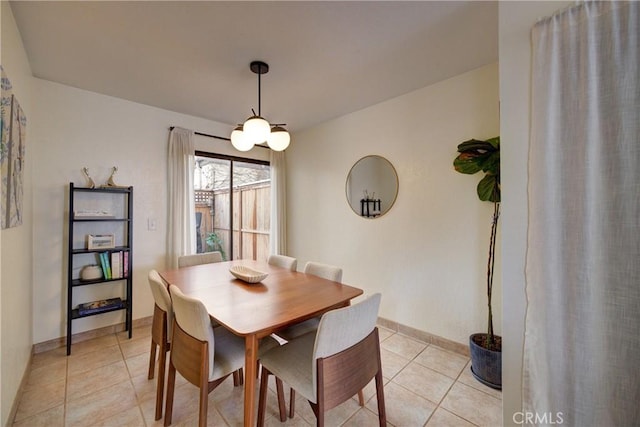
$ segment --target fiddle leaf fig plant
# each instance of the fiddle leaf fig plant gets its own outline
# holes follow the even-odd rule
[[[492,306],[492,289],[494,270],[497,228],[500,209],[501,194],[500,185],[500,136],[483,141],[472,139],[459,144],[457,148],[458,154],[453,163],[455,170],[465,174],[472,174],[483,172],[484,176],[477,185],[477,193],[480,200],[492,202],[494,206],[494,211],[492,219],[489,252],[487,266],[487,285],[488,319],[487,335],[484,347],[491,350],[501,351],[501,341],[496,340],[493,329]]]

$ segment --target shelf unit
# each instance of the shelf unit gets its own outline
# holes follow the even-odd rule
[[[125,310],[125,327],[128,332],[128,338],[132,337],[132,280],[133,194],[133,187],[115,187],[97,188],[77,187],[69,183],[68,239],[67,298],[67,332],[66,339],[67,355],[71,354],[72,334],[72,326],[73,320],[121,310]],[[115,282],[124,282],[124,291],[113,297],[123,297],[123,306],[106,308],[102,311],[80,314],[78,308],[74,308],[74,293],[81,287],[106,284]],[[81,280],[75,272],[82,266],[82,261],[86,262],[87,255],[96,254],[96,256],[105,251],[111,261],[111,254],[116,252],[127,253],[126,262],[122,269],[128,273],[121,278],[109,279],[103,278],[92,280]],[[88,249],[82,231],[100,233],[113,226],[117,227],[116,240],[121,244],[111,248]],[[77,206],[96,205],[101,205],[103,202],[117,207],[119,214],[108,218],[74,218]]]

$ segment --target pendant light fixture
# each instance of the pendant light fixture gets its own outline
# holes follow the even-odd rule
[[[283,124],[271,124],[261,116],[261,75],[266,74],[269,70],[269,65],[261,61],[253,61],[250,65],[251,71],[258,75],[258,114],[252,109],[253,115],[246,120],[244,124],[240,124],[231,132],[231,143],[238,151],[249,151],[254,145],[266,142],[271,149],[275,151],[282,151],[288,147],[290,142],[290,136]]]

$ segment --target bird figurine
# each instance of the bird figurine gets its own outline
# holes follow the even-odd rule
[[[114,166],[111,170],[111,175],[110,175],[108,180],[107,180],[106,184],[102,185],[103,188],[121,188],[122,186],[115,183],[115,182],[113,178],[118,170],[118,168]]]
[[[83,166],[82,171],[87,181],[87,188],[91,188],[91,189],[95,188],[95,183],[91,177],[90,177],[88,168],[84,167]]]

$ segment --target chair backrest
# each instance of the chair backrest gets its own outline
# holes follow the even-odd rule
[[[304,273],[313,275],[321,277],[325,279],[337,282],[341,282],[342,278],[342,269],[338,267],[326,264],[315,262],[307,262],[304,268]]]
[[[312,361],[313,365],[313,391],[317,390],[317,380],[316,363],[317,359],[332,356],[355,345],[369,336],[376,326],[381,297],[381,293],[376,293],[353,305],[339,309],[332,310],[324,314],[321,318],[318,328],[314,345]]]
[[[178,256],[178,267],[180,268],[203,264],[214,263],[223,261],[221,253],[219,251],[200,253],[199,254]]]
[[[148,274],[148,282],[156,305],[167,314],[167,337],[170,341],[171,333],[171,329],[173,318],[173,309],[172,302],[167,286],[156,270],[152,269]]]
[[[270,255],[268,259],[268,264],[288,269],[292,271],[296,271],[297,267],[297,259],[292,257],[281,255]]]
[[[215,341],[213,329],[209,315],[207,310],[203,303],[197,299],[192,298],[185,295],[175,285],[171,285],[169,289],[172,297],[176,324],[189,335],[198,340],[208,342],[208,350],[209,370],[208,377],[214,370]]]

